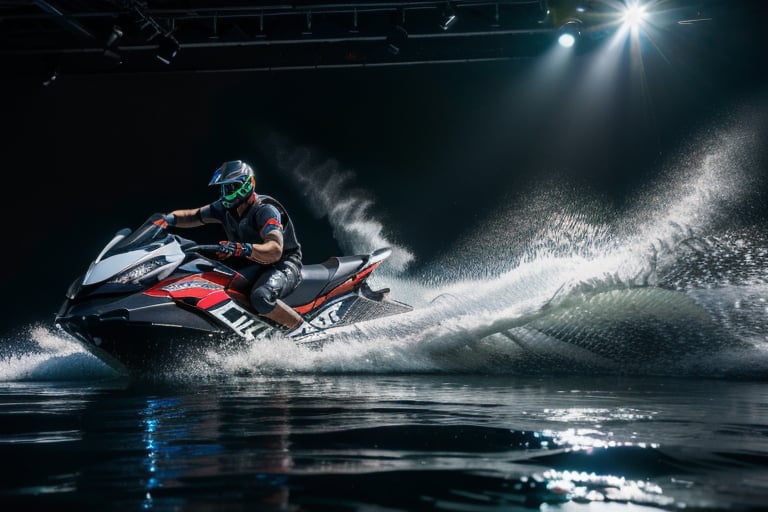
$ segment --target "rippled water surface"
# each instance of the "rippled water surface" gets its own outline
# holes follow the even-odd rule
[[[760,510],[768,498],[768,393],[764,383],[711,380],[481,376],[446,375],[318,376],[285,376],[235,377],[210,382],[102,380],[90,382],[11,382],[2,384],[0,451],[3,456],[0,502],[5,510],[67,506],[92,510],[198,510],[535,510]]]

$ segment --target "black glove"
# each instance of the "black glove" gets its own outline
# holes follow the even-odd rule
[[[242,243],[230,241],[219,241],[219,249],[216,254],[221,259],[226,259],[233,256],[239,256],[246,257],[251,255],[253,248],[251,243]]]

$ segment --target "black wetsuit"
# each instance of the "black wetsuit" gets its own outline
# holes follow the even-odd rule
[[[275,306],[275,300],[289,294],[301,281],[302,254],[292,221],[284,207],[275,199],[266,195],[257,195],[257,201],[247,209],[242,217],[237,216],[235,209],[226,209],[220,201],[216,201],[201,209],[200,215],[203,222],[207,218],[215,219],[221,223],[230,241],[254,243],[263,243],[267,233],[277,228],[283,233],[283,251],[280,261],[270,265],[258,265],[263,268],[255,280],[250,295],[251,302],[255,310],[261,314],[268,314]]]

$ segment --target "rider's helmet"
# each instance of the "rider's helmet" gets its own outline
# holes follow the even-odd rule
[[[224,162],[215,172],[208,186],[220,186],[220,198],[222,205],[226,208],[234,208],[247,201],[251,196],[255,189],[255,177],[253,169],[247,164],[239,160]]]

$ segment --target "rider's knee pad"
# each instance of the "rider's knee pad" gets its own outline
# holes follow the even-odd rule
[[[251,303],[255,310],[260,314],[266,314],[272,311],[275,307],[275,302],[277,298],[277,293],[272,289],[265,286],[261,286],[253,289],[250,296]]]
[[[250,297],[254,309],[260,314],[266,314],[272,311],[275,307],[275,302],[280,296],[281,292],[286,285],[287,279],[284,273],[280,271],[274,271],[265,282],[258,284],[252,289]]]

